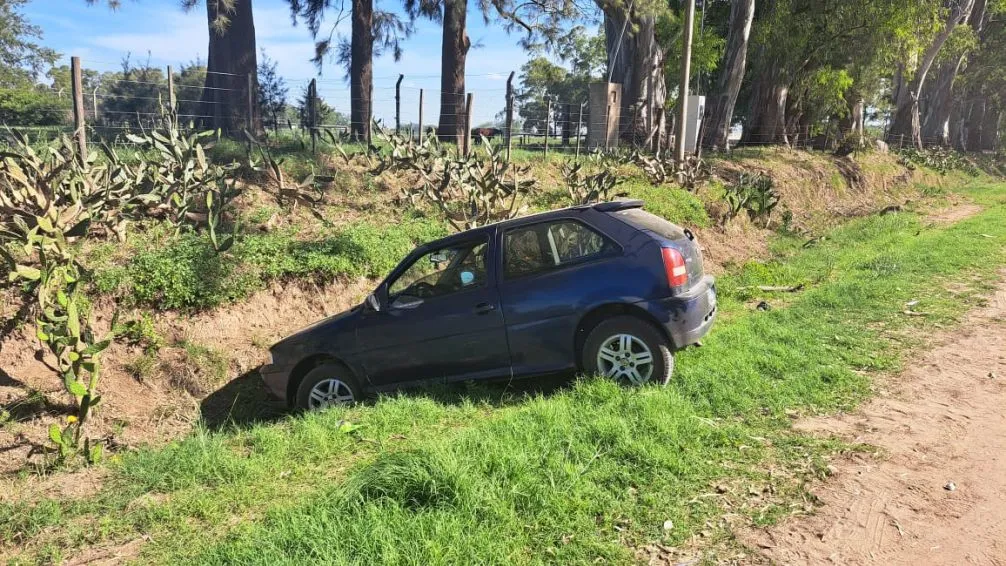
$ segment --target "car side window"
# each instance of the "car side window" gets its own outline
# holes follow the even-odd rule
[[[559,221],[536,224],[508,231],[505,236],[505,265],[504,272],[507,277],[514,277],[553,269],[592,256],[613,251],[617,246],[598,232],[579,222],[571,220],[559,220]]]
[[[459,291],[483,286],[488,282],[487,259],[488,241],[481,240],[449,246],[431,251],[419,257],[389,285],[389,295],[392,300],[402,296],[424,299],[446,295]]]

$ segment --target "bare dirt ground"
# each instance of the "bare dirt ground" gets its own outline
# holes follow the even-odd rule
[[[768,529],[742,532],[738,538],[762,559],[781,564],[959,564],[1006,565],[1006,283],[1002,284],[987,306],[972,313],[958,330],[944,335],[874,399],[855,413],[799,422],[796,428],[815,434],[834,435],[880,448],[878,454],[856,453],[833,464],[833,476],[813,491],[821,505],[813,515],[793,517]]]

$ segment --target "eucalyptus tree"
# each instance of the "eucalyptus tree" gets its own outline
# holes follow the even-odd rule
[[[369,140],[371,127],[373,76],[373,58],[390,51],[396,61],[400,59],[402,52],[401,42],[413,32],[411,22],[402,19],[394,12],[376,9],[374,0],[351,0],[348,7],[345,0],[339,0],[338,5],[332,0],[287,0],[295,21],[304,20],[316,41],[314,61],[320,71],[326,58],[333,54],[338,63],[346,69],[346,78],[350,84],[350,135],[353,140]],[[348,18],[352,21],[350,39],[336,37],[337,26]],[[334,12],[326,33],[321,32],[329,9]]]
[[[712,147],[727,148],[729,132],[733,123],[734,110],[741,88],[746,69],[748,45],[755,13],[755,0],[731,0],[726,48],[715,89],[707,102],[706,122],[703,129],[704,133],[702,141],[703,147]]]
[[[889,134],[889,139],[896,139],[900,143],[907,139],[918,148],[923,147],[920,116],[920,98],[929,73],[941,51],[957,27],[968,22],[977,0],[944,0],[943,4],[944,22],[921,55],[918,66],[913,70],[914,76],[909,82],[898,89]]]
[[[881,64],[891,65],[892,54],[912,52],[933,25],[934,0],[860,0],[853,2],[834,0],[763,0],[757,4],[750,49],[751,65],[742,144],[789,144],[792,136],[812,136],[822,120],[837,124],[849,109],[850,104],[862,110],[859,99],[870,93],[847,97],[856,87],[860,78],[866,78]],[[832,111],[822,115],[822,103]]]

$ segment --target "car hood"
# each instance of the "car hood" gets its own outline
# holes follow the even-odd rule
[[[348,310],[321,320],[299,330],[272,346],[270,350],[287,350],[297,347],[309,347],[319,341],[333,339],[337,334],[352,333],[355,322],[362,310],[362,305],[358,305]]]

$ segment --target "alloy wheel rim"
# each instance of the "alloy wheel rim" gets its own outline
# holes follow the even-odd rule
[[[328,378],[317,383],[310,391],[308,401],[308,405],[311,410],[323,409],[329,407],[349,404],[355,400],[352,390],[346,383],[336,378]]]
[[[640,339],[630,334],[615,334],[603,341],[597,355],[597,367],[603,376],[619,380],[624,379],[634,385],[640,385],[648,381],[652,375],[654,367],[654,357],[649,347]]]

